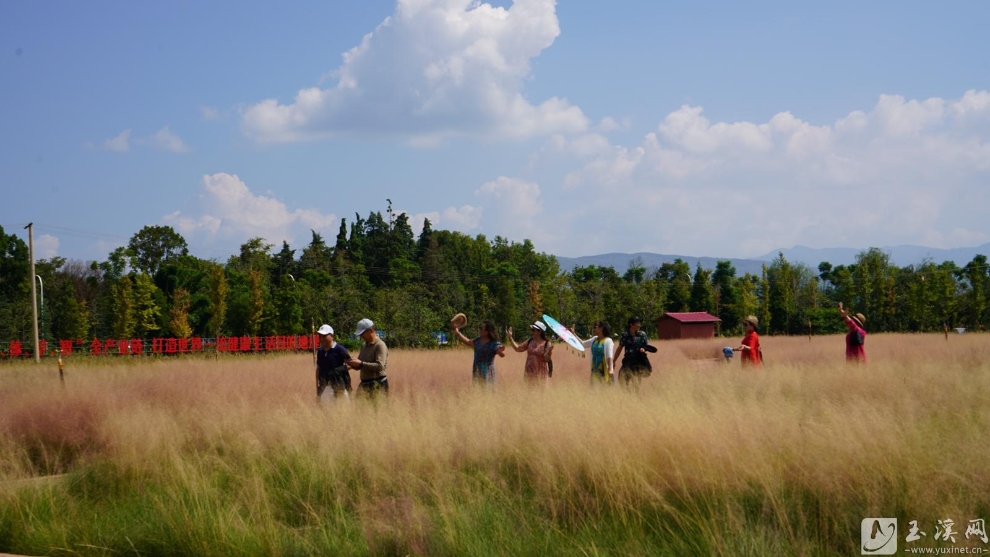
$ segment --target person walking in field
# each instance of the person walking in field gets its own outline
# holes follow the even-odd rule
[[[626,330],[620,337],[613,359],[617,361],[620,353],[624,353],[621,367],[619,371],[619,379],[627,386],[634,384],[638,386],[643,377],[648,377],[652,372],[652,366],[646,353],[657,350],[650,346],[646,333],[641,330],[642,319],[638,317],[631,317],[628,321]]]
[[[549,341],[546,335],[546,325],[538,320],[530,326],[531,338],[522,344],[517,344],[513,337],[513,331],[511,327],[506,331],[515,352],[527,352],[527,358],[525,366],[524,377],[529,384],[545,383],[552,374],[552,356],[553,346]]]
[[[317,352],[317,398],[321,396],[327,387],[331,387],[334,398],[349,399],[349,393],[352,389],[350,373],[346,364],[352,358],[345,347],[336,342],[333,328],[329,324],[324,324],[316,331],[319,336],[320,347]]]
[[[759,337],[756,331],[758,321],[755,316],[751,315],[744,319],[742,323],[744,332],[744,337],[739,347],[733,350],[741,352],[741,365],[745,367],[749,366],[762,367],[762,352]]]
[[[585,347],[591,350],[591,384],[599,383],[610,384],[615,383],[614,364],[614,344],[608,324],[604,321],[597,321],[593,326],[594,336],[581,342]]]
[[[347,366],[360,372],[360,381],[357,393],[366,395],[370,398],[374,398],[379,394],[388,394],[389,387],[386,374],[388,354],[388,348],[378,335],[373,322],[369,319],[361,319],[354,334],[362,339],[364,343],[359,352],[358,358],[349,360]]]
[[[473,381],[477,384],[487,386],[494,385],[496,380],[496,372],[494,360],[496,355],[500,357],[505,357],[505,346],[499,340],[494,325],[491,321],[487,320],[480,325],[478,336],[472,339],[466,337],[457,326],[452,327],[454,334],[460,342],[474,348],[474,358],[472,372]]]
[[[849,309],[844,308],[842,301],[838,303],[839,314],[842,316],[850,332],[846,336],[846,361],[852,363],[866,363],[865,342],[866,331],[865,330],[865,316],[861,313],[851,314]]]

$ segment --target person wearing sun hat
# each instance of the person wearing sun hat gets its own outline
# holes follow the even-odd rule
[[[866,363],[865,342],[865,316],[861,313],[851,314],[850,310],[844,307],[842,302],[839,302],[838,308],[850,332],[846,336],[846,358],[848,362],[855,363]]]
[[[741,364],[744,366],[762,366],[762,352],[759,337],[756,331],[758,321],[755,316],[751,315],[743,320],[742,325],[745,334],[740,346],[734,349],[741,353]]]
[[[369,319],[363,319],[358,322],[355,334],[364,341],[359,352],[358,358],[349,360],[347,364],[349,368],[360,371],[360,381],[358,392],[373,397],[380,393],[388,394],[389,389],[386,372],[388,355],[388,347],[377,334],[374,323]]]
[[[511,327],[506,331],[515,352],[527,352],[524,376],[528,383],[543,383],[550,377],[552,372],[551,361],[553,346],[549,341],[546,335],[546,325],[539,320],[530,325],[531,338],[522,344],[517,344],[513,337],[513,331]]]
[[[350,355],[344,347],[335,341],[334,329],[329,324],[324,324],[317,331],[319,338],[320,346],[317,352],[317,397],[320,397],[329,385],[335,398],[341,397],[348,398],[351,390],[351,378],[346,362],[351,359]]]

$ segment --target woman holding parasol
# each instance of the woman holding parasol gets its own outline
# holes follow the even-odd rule
[[[550,369],[549,364],[551,360],[553,348],[546,335],[546,324],[537,321],[530,326],[531,338],[522,344],[517,344],[513,337],[513,331],[511,327],[506,331],[515,352],[527,352],[524,376],[529,383],[545,382],[550,376]]]

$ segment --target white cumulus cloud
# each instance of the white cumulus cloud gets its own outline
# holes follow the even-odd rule
[[[148,137],[132,137],[132,130],[127,128],[114,137],[104,141],[98,146],[102,150],[121,153],[129,152],[132,144],[149,147],[157,150],[175,153],[183,153],[190,152],[191,148],[176,134],[167,125]],[[92,141],[86,141],[83,146],[93,149],[97,148]]]
[[[176,153],[185,153],[191,151],[190,147],[177,135],[170,130],[169,126],[165,126],[150,137],[145,138],[135,141],[140,144],[149,146],[157,150],[166,151]]]
[[[990,198],[990,92],[970,90],[958,99],[907,99],[898,95],[880,95],[873,108],[853,111],[830,124],[812,124],[791,113],[782,111],[763,122],[713,122],[705,117],[701,106],[683,106],[667,115],[638,145],[620,145],[587,134],[557,135],[542,149],[538,170],[555,164],[564,170],[562,179],[546,193],[555,199],[554,210],[545,213],[552,229],[569,231],[568,241],[539,247],[567,255],[603,251],[659,251],[711,255],[755,256],[780,247],[803,244],[817,247],[887,245],[915,243],[937,247],[955,247],[990,241],[990,228],[983,214]],[[509,191],[520,187],[489,183],[481,189]]]
[[[34,240],[35,255],[36,259],[51,259],[57,255],[60,242],[58,237],[47,234],[42,234]]]
[[[551,45],[560,32],[554,0],[515,0],[508,9],[473,0],[398,0],[395,13],[364,37],[360,44],[343,54],[343,62],[331,75],[336,83],[325,89],[315,86],[301,89],[291,103],[284,104],[275,99],[266,99],[243,110],[243,133],[260,142],[281,142],[311,139],[340,133],[397,135],[409,138],[414,144],[429,145],[451,136],[494,137],[526,137],[561,132],[578,132],[588,128],[588,120],[579,108],[556,96],[533,105],[523,94],[523,84],[531,75],[530,61]]]
[[[483,211],[481,207],[466,204],[460,207],[449,207],[441,211],[435,211],[413,214],[406,213],[409,217],[411,227],[418,236],[421,232],[426,219],[430,220],[432,228],[450,230],[466,233],[476,230],[480,227]],[[404,214],[405,211],[398,211]]]
[[[116,136],[103,142],[102,147],[105,150],[115,152],[128,152],[130,145],[130,141],[131,129],[125,129]]]
[[[211,240],[215,238],[230,239],[240,242],[259,236],[276,245],[284,240],[291,243],[296,238],[305,236],[306,231],[313,229],[326,235],[335,231],[333,227],[339,221],[334,214],[325,214],[313,209],[291,209],[282,201],[272,196],[254,194],[238,176],[225,173],[217,173],[202,177],[203,189],[196,204],[203,209],[191,215],[177,210],[162,217],[163,222],[172,226],[181,234]]]

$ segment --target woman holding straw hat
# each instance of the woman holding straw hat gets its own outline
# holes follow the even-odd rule
[[[581,342],[591,353],[591,383],[611,383],[615,382],[613,354],[614,350],[614,344],[608,324],[604,321],[596,321],[593,326],[593,337]]]
[[[515,352],[527,352],[527,358],[525,366],[524,377],[529,383],[545,382],[550,376],[551,370],[550,365],[553,348],[546,335],[546,324],[537,321],[530,326],[531,336],[524,344],[517,344],[513,337],[513,331],[511,327],[506,331]]]
[[[473,381],[477,384],[486,386],[495,384],[496,378],[496,371],[494,361],[495,356],[505,357],[505,346],[500,343],[493,323],[489,320],[483,321],[479,328],[479,335],[473,339],[468,339],[459,329],[466,324],[466,320],[457,320],[461,313],[451,322],[454,334],[460,342],[474,349],[474,359],[472,371]]]
[[[760,345],[759,337],[756,331],[758,321],[755,316],[751,315],[744,319],[742,323],[744,332],[744,337],[739,347],[733,350],[741,352],[741,362],[742,366],[762,366],[762,353]]]
[[[838,307],[840,314],[843,318],[850,332],[846,335],[846,361],[852,363],[866,363],[865,344],[865,340],[866,332],[864,327],[865,323],[865,316],[861,313],[851,314],[849,310],[843,307],[843,303],[839,302]]]

